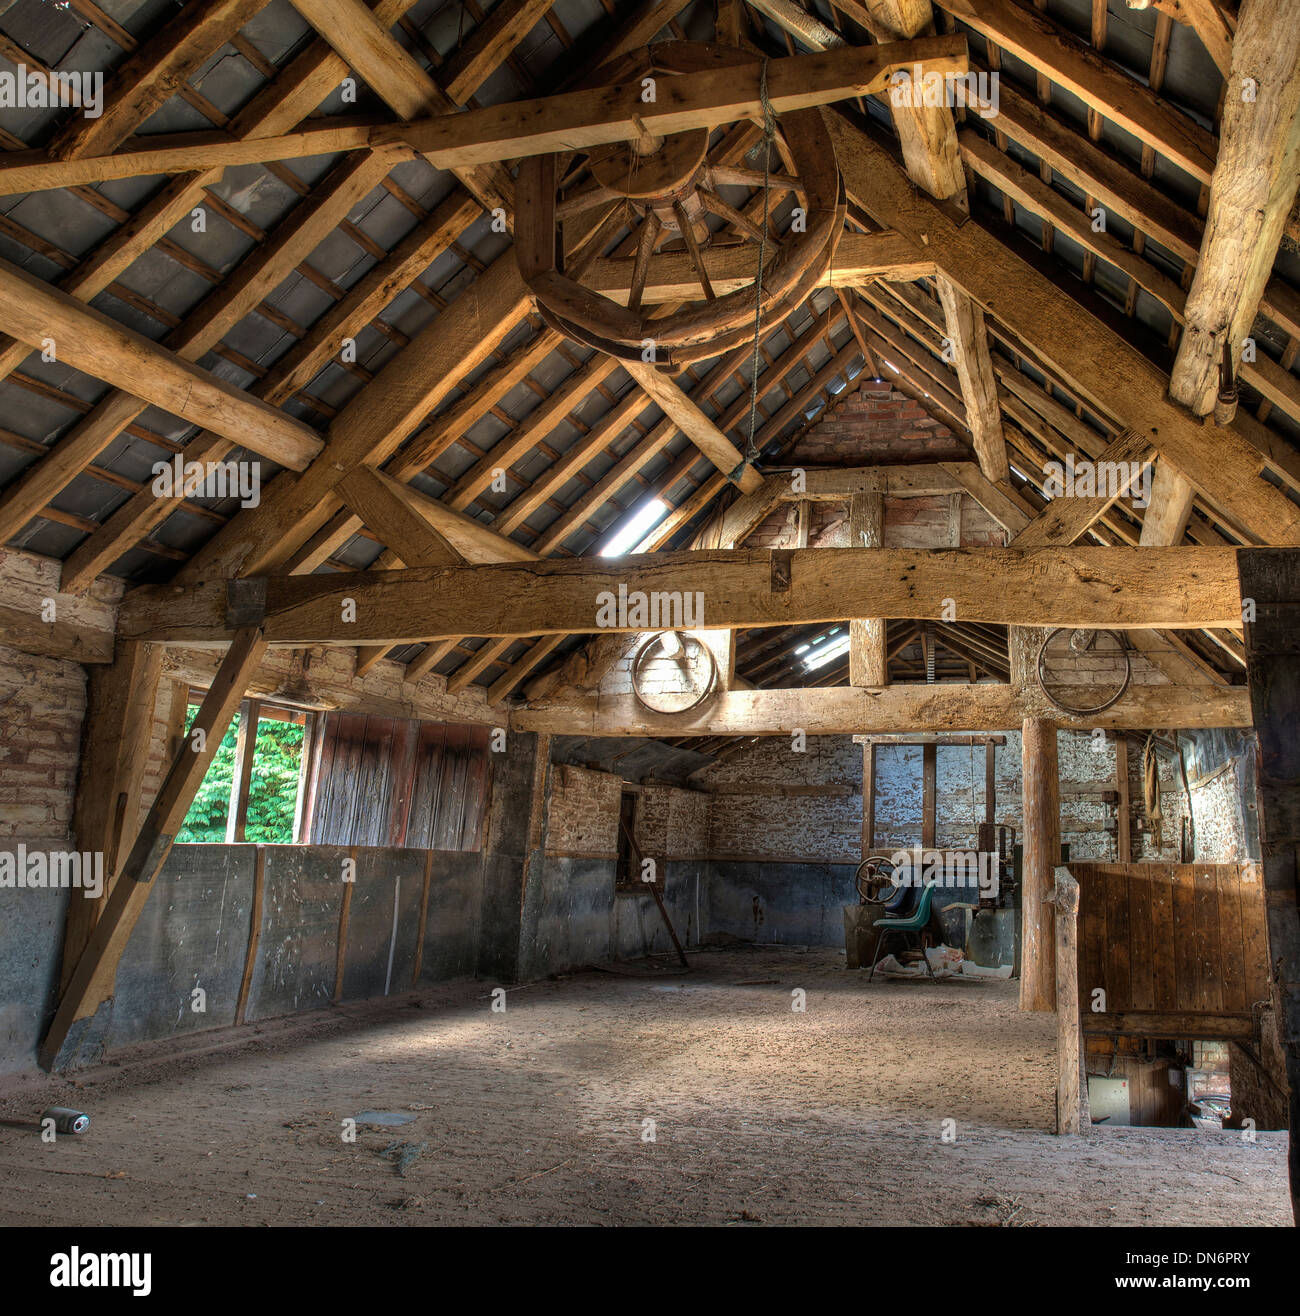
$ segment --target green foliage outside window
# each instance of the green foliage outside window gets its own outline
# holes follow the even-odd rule
[[[304,725],[270,719],[259,722],[246,815],[245,839],[249,842],[292,844],[304,733]],[[241,714],[237,714],[232,720],[176,839],[180,843],[224,842],[234,773],[237,740]],[[193,704],[187,714],[187,733],[198,710]]]

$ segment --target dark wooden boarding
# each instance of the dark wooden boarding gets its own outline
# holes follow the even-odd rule
[[[1086,1033],[1114,1033],[1135,1036],[1222,1039],[1254,1036],[1258,1003],[1270,1000],[1268,948],[1261,868],[1258,864],[1072,863],[1069,870],[1080,884],[1079,941],[1079,989],[1082,1026]],[[1105,992],[1104,1009],[1095,1010],[1093,992],[1100,987]]]

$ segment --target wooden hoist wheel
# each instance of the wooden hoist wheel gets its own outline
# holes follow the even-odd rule
[[[709,161],[711,132],[704,128],[599,145],[582,156],[560,152],[526,158],[518,169],[516,247],[520,271],[546,324],[564,336],[623,360],[648,361],[666,369],[720,354],[752,340],[758,323],[766,330],[790,316],[829,270],[845,214],[844,193],[830,138],[817,108],[774,114],[765,99],[760,167],[734,167]],[[609,90],[612,121],[628,121],[630,104],[650,85],[659,104],[671,99],[674,76],[755,64],[754,56],[738,49],[711,44],[667,40],[601,67],[587,85]],[[653,257],[697,288],[688,301],[646,309],[647,281]],[[611,296],[584,285],[580,278],[604,246],[625,226],[635,230],[623,245],[627,250],[602,262]],[[732,183],[767,192],[764,201],[744,213],[722,198],[719,189]],[[765,219],[790,192],[802,212],[778,235],[763,226]],[[566,262],[563,226],[591,227],[593,212],[602,211],[595,230]],[[725,276],[708,272],[725,251]],[[710,214],[725,222],[716,232],[707,221]]]

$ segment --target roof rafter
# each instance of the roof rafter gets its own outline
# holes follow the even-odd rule
[[[1242,88],[1226,98],[1203,241],[1186,308],[1186,326],[1171,376],[1170,397],[1203,416],[1214,409],[1225,352],[1233,365],[1253,322],[1270,276],[1285,223],[1300,186],[1300,32],[1292,8],[1272,0],[1253,0],[1244,7],[1233,50],[1233,65]]]
[[[906,187],[900,171],[880,146],[836,116],[828,115],[828,121],[850,192],[883,224],[914,233],[946,273],[984,307],[996,307],[997,318],[1052,359],[1057,373],[1102,413],[1147,434],[1160,453],[1240,527],[1249,527],[1261,543],[1300,543],[1300,509],[1258,477],[1264,465],[1257,452],[1229,428],[1214,427],[1214,444],[1208,444],[1202,427],[1164,399],[1165,386],[1162,372],[1111,330],[1090,318],[1067,296],[975,224],[956,227],[939,208]]]

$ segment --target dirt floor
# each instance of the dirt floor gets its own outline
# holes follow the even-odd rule
[[[243,1029],[238,1047],[216,1033],[129,1054],[72,1082],[17,1084],[0,1093],[0,1116],[30,1118],[51,1098],[91,1113],[92,1129],[45,1146],[35,1132],[0,1126],[0,1224],[428,1224],[1289,1225],[1284,1133],[1262,1133],[1252,1146],[1233,1133],[1098,1128],[1085,1138],[1053,1137],[1054,1017],[1019,1014],[1014,983],[865,982],[834,950],[702,952],[688,975],[667,966],[628,965],[508,990],[505,1012],[492,1012],[491,984],[458,981],[409,998]],[[342,1122],[367,1111],[415,1115],[402,1127],[361,1123],[347,1143]],[[792,1011],[795,988],[806,992],[806,1011]]]

